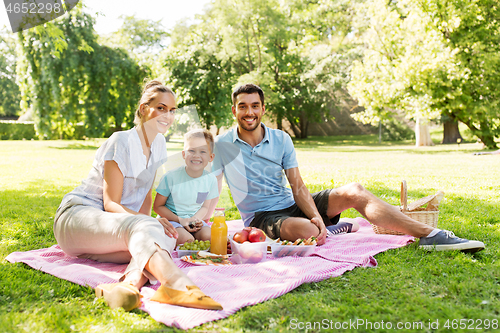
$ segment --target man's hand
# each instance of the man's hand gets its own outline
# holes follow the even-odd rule
[[[200,230],[203,226],[203,221],[195,217],[192,217],[188,218],[179,218],[179,222],[187,231],[192,232],[196,232]]]
[[[164,227],[164,231],[167,236],[171,238],[177,239],[178,238],[178,234],[175,228],[168,220],[168,219],[160,217],[157,217],[157,219],[162,225]]]
[[[318,228],[320,232],[318,236],[317,237],[317,244],[319,245],[323,245],[326,241],[326,237],[327,233],[325,225],[321,217],[314,217],[311,219],[311,223],[315,224]]]

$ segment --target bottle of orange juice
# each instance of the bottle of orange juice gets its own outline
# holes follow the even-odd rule
[[[228,229],[225,220],[225,208],[215,208],[213,223],[211,227],[211,247],[210,252],[215,254],[226,255],[227,253],[227,235]]]

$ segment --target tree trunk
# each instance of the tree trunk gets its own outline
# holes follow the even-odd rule
[[[249,65],[250,72],[253,71],[253,64],[251,58],[250,50],[250,46],[248,34],[246,30],[245,29],[245,33],[246,43],[247,53]],[[244,26],[245,28],[247,27],[245,26]]]
[[[488,132],[488,133],[481,132],[472,122],[470,119],[461,119],[461,121],[465,124],[471,129],[472,133],[478,137],[484,145],[490,149],[498,149],[497,144],[495,141],[495,137]],[[488,125],[482,123],[480,124],[482,128],[487,126]]]
[[[462,141],[462,139],[461,135],[459,131],[458,122],[455,118],[449,118],[449,120],[443,123],[444,128],[442,144],[453,144],[458,143]]]
[[[113,131],[121,131],[123,130],[121,124],[121,122],[115,121],[115,130]]]
[[[291,122],[290,119],[288,119],[292,130],[294,133],[295,138],[301,138],[301,134],[299,129],[292,120]]]
[[[261,51],[258,39],[254,28],[252,23],[251,28],[252,26],[252,33],[254,38],[258,53],[258,69],[260,70],[262,64]]]
[[[302,110],[300,117],[299,116],[300,125],[299,123],[300,131],[300,137],[301,139],[305,139],[307,138],[308,126],[308,121],[303,111]]]
[[[420,117],[417,117],[417,122],[415,127],[416,141],[416,145],[417,147],[422,146],[433,146],[434,144],[430,136],[429,128],[428,124],[428,120]]]

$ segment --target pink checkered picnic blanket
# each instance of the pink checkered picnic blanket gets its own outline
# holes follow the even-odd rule
[[[256,264],[221,266],[195,266],[174,258],[177,265],[208,295],[222,304],[225,310],[213,311],[187,308],[158,303],[149,300],[160,284],[141,288],[141,292],[143,296],[141,309],[149,313],[154,319],[167,325],[185,329],[189,329],[207,322],[225,318],[246,306],[253,305],[283,295],[304,283],[315,282],[340,275],[359,266],[366,267],[373,267],[377,265],[374,255],[387,250],[404,246],[413,241],[413,237],[409,236],[379,235],[374,233],[366,220],[357,217],[361,229],[356,233],[336,235],[328,238],[325,245],[317,247],[315,253],[308,257],[292,257],[274,258],[268,254],[266,261]],[[69,257],[56,245],[49,248],[24,252],[13,252],[5,258],[12,263],[22,262],[36,269],[81,285],[87,285],[93,288],[99,284],[116,282],[125,270],[126,265],[96,262],[92,260]],[[228,221],[229,232],[233,233],[243,228],[242,220]]]

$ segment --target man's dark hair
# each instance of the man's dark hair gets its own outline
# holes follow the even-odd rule
[[[262,89],[258,86],[254,84],[245,84],[238,87],[233,91],[232,96],[232,100],[234,107],[235,105],[237,96],[242,93],[249,94],[258,93],[261,101],[262,105],[264,105],[264,93]]]

